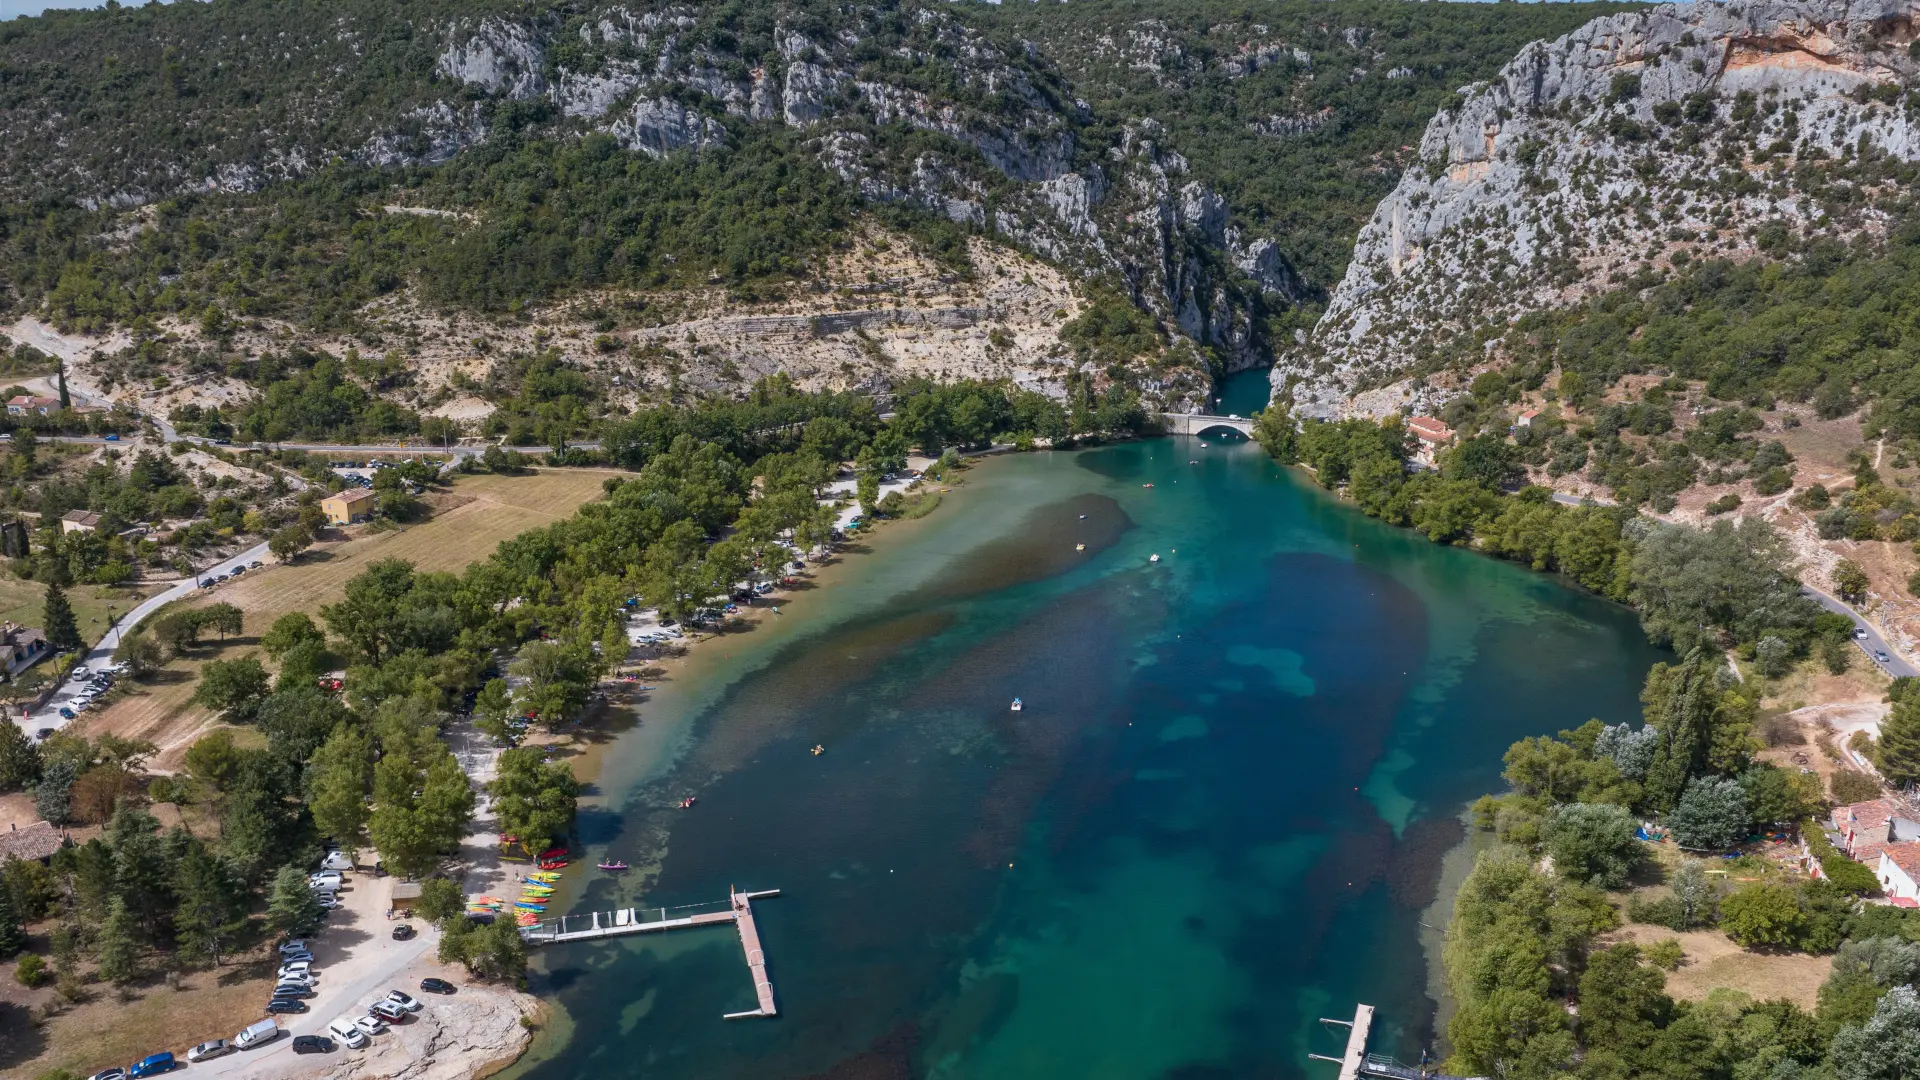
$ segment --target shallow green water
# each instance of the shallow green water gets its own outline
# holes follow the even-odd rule
[[[556,996],[576,1023],[571,1041],[526,1071],[536,1076],[1106,1078],[1332,1076],[1305,1053],[1339,1051],[1316,1017],[1349,1015],[1356,1000],[1381,1008],[1374,1049],[1414,1060],[1434,1039],[1418,923],[1467,800],[1498,786],[1499,755],[1514,738],[1599,718],[1628,719],[1652,651],[1626,612],[1514,567],[1444,548],[1362,518],[1279,470],[1250,445],[1164,439],[1070,454],[1012,456],[984,463],[936,515],[856,562],[850,584],[800,596],[762,630],[723,642],[722,673],[672,686],[642,708],[643,726],[613,751],[600,803],[581,817],[589,848],[659,869],[656,878],[598,882],[570,899],[574,910],[716,901],[733,885],[784,890],[756,907],[782,1012],[778,1020],[721,1021],[754,1000],[736,936],[724,929],[550,950],[534,989]]]

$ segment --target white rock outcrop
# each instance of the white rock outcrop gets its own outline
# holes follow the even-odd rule
[[[1885,224],[1876,193],[1841,169],[1865,152],[1920,160],[1920,130],[1904,99],[1920,77],[1920,62],[1910,52],[1920,20],[1917,0],[1738,0],[1668,5],[1596,20],[1557,40],[1529,45],[1494,80],[1470,86],[1426,128],[1417,159],[1361,231],[1348,269],[1306,347],[1284,354],[1274,376],[1306,414],[1338,415],[1358,393],[1446,352],[1460,335],[1537,309],[1570,303],[1649,269],[1698,258],[1753,255],[1770,227],[1799,231],[1812,224],[1841,236]]]

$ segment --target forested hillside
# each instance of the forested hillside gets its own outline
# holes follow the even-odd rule
[[[1104,279],[1218,367],[1264,360],[1275,330],[1305,326],[1342,269],[1354,231],[1393,180],[1425,118],[1463,82],[1489,75],[1526,41],[1562,32],[1609,8],[1596,5],[1437,8],[1386,3],[1149,6],[1129,3],[1018,5],[333,4],[187,4],[52,15],[0,25],[0,254],[0,314],[42,311],[64,325],[92,329],[146,318],[189,322],[271,318],[299,327],[351,330],[368,300],[410,289],[432,306],[510,315],[591,288],[646,290],[722,281],[745,303],[807,278],[822,252],[876,213],[964,276],[968,233]],[[382,213],[395,205],[445,213]]]

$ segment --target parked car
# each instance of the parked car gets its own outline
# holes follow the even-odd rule
[[[69,707],[63,707],[58,710],[58,713],[62,718],[70,720],[75,718],[77,714]]]
[[[189,1062],[194,1063],[216,1059],[235,1052],[236,1047],[227,1041],[217,1039],[201,1043],[190,1049],[186,1055]]]
[[[335,1044],[325,1037],[313,1035],[296,1036],[292,1042],[292,1049],[296,1054],[319,1053],[331,1053],[336,1049]]]
[[[285,974],[278,976],[276,984],[282,986],[292,985],[305,987],[310,989],[316,985],[317,980],[313,975]]]
[[[85,665],[76,665],[70,672],[70,678],[75,682],[83,681],[90,671]]]
[[[389,1000],[382,999],[373,1003],[369,1008],[369,1015],[375,1015],[393,1023],[403,1022],[408,1016],[408,1011]]]
[[[401,923],[394,927],[391,934],[393,940],[400,941],[410,940],[415,934],[414,928],[409,923]]]
[[[317,973],[313,969],[310,961],[294,961],[279,967],[277,974],[281,981],[292,979],[317,977]]]
[[[277,947],[282,954],[293,952],[303,952],[310,951],[310,942],[303,938],[296,938],[279,944]]]
[[[254,569],[261,568],[263,564],[260,560],[254,560],[247,564],[249,569]]]
[[[169,1072],[177,1066],[174,1055],[169,1052],[162,1052],[150,1056],[131,1066],[127,1072],[130,1080],[159,1075]]]
[[[57,729],[50,727],[41,727],[35,734],[36,740],[43,741],[53,735]]]
[[[357,1027],[353,1019],[341,1016],[328,1025],[328,1032],[350,1049],[360,1049],[370,1042],[368,1035]]]
[[[314,873],[309,876],[308,883],[310,887],[338,889],[344,882],[344,878],[339,871],[327,870]]]
[[[286,952],[281,952],[281,960],[283,964],[298,962],[303,961],[311,962],[313,959],[312,953],[303,950],[302,951]]]
[[[451,983],[442,979],[429,977],[422,979],[420,986],[423,991],[445,995],[455,993],[456,987]]]
[[[335,850],[329,852],[321,862],[320,867],[321,871],[345,871],[353,868],[352,860],[342,852]]]
[[[396,989],[389,991],[385,1000],[409,1012],[420,1012],[424,1005],[417,999]]]
[[[295,999],[283,998],[276,998],[268,1003],[265,1010],[269,1015],[284,1014],[298,1014],[308,1012],[310,1008],[303,1002]]]
[[[310,983],[291,982],[277,984],[272,993],[273,999],[287,999],[306,998],[315,996],[316,992]]]
[[[384,1033],[387,1029],[387,1024],[383,1018],[372,1014],[368,1014],[357,1018],[353,1021],[356,1027],[364,1033],[370,1036]]]
[[[284,1032],[273,1019],[265,1019],[252,1024],[235,1036],[234,1043],[243,1051],[271,1042]]]
[[[334,910],[341,906],[335,894],[330,892],[320,893],[317,900],[323,912]]]
[[[93,1075],[87,1080],[124,1080],[125,1076],[125,1070],[116,1067],[103,1070]]]

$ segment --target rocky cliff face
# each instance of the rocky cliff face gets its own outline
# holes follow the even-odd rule
[[[1087,109],[1030,46],[1008,48],[936,8],[853,9],[838,26],[796,16],[775,23],[772,54],[756,53],[732,36],[712,34],[692,8],[609,7],[561,21],[466,20],[448,26],[435,70],[488,98],[548,102],[581,128],[610,134],[628,149],[656,156],[724,144],[731,124],[772,123],[801,131],[818,161],[876,203],[906,203],[938,213],[1090,274],[1111,274],[1142,304],[1233,363],[1250,363],[1261,351],[1256,323],[1259,304],[1295,302],[1303,291],[1272,238],[1244,235],[1220,195],[1188,176],[1188,165],[1151,119],[1131,121],[1116,144],[1086,141]],[[462,129],[443,118],[434,148]]]
[[[1752,0],[1671,5],[1599,19],[1557,40],[1530,45],[1490,81],[1469,86],[1428,125],[1414,163],[1362,231],[1349,267],[1307,345],[1282,357],[1273,378],[1306,414],[1377,413],[1424,403],[1418,386],[1392,384],[1426,364],[1472,362],[1478,331],[1692,259],[1752,256],[1770,249],[1787,231],[1842,236],[1881,228],[1889,218],[1881,207],[1907,196],[1896,164],[1920,160],[1920,134],[1909,89],[1920,81],[1920,5],[1908,0]]]

